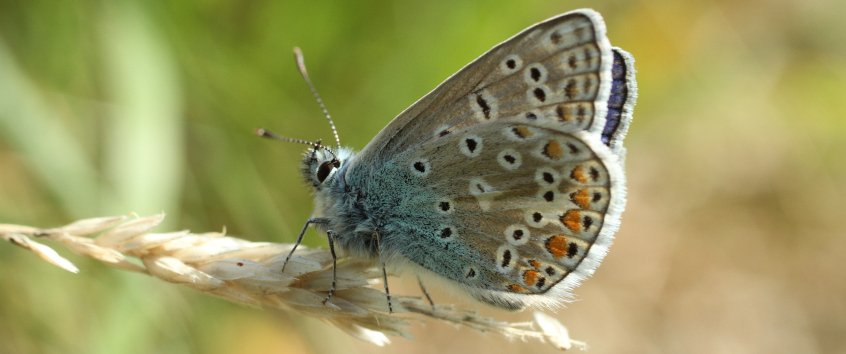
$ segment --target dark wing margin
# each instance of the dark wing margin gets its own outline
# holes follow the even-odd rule
[[[637,96],[637,87],[635,77],[634,59],[631,54],[619,48],[615,47],[613,49],[612,84],[605,124],[602,134],[602,142],[606,145],[610,147],[615,154],[620,155],[622,148],[622,141],[626,134],[632,119],[632,115]]]

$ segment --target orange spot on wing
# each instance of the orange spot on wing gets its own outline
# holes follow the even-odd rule
[[[533,268],[538,269],[540,268],[540,262],[536,260],[531,260],[528,262]]]
[[[552,254],[555,259],[561,258],[567,255],[568,241],[566,237],[562,235],[557,235],[547,239],[546,243],[546,247],[548,251]]]
[[[526,138],[530,137],[534,135],[534,133],[530,131],[527,127],[520,126],[513,128],[513,132],[519,137],[522,138]]]
[[[552,159],[559,159],[563,157],[564,153],[560,145],[557,140],[550,140],[543,148],[542,153],[546,156]]]
[[[588,179],[583,170],[584,170],[582,166],[577,166],[577,167],[573,169],[571,173],[571,177],[581,183],[587,183]]]
[[[507,287],[507,289],[514,292],[518,292],[525,293],[530,292],[525,288],[523,287],[518,285],[512,284]]]
[[[589,191],[587,189],[583,189],[571,195],[571,200],[582,208],[586,209],[591,206],[591,200],[589,195]]]
[[[560,217],[560,221],[568,228],[573,232],[579,232],[582,227],[582,220],[580,212],[577,210],[571,210]]]
[[[565,108],[563,105],[559,105],[556,109],[556,113],[559,121],[564,121],[568,122],[572,121],[573,116],[570,109],[565,110]]]
[[[537,282],[539,277],[539,273],[536,271],[532,270],[528,270],[524,272],[524,283],[528,286],[534,286]]]

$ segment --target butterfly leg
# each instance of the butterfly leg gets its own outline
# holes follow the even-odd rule
[[[386,296],[388,305],[389,313],[393,313],[392,306],[391,296],[389,290],[386,270],[384,257],[382,256],[381,247],[381,238],[378,230],[374,230],[373,235],[376,239],[378,250],[379,256],[381,263],[383,276],[383,280],[385,287]]]
[[[301,231],[293,247],[287,256],[283,264],[281,271],[285,272],[284,271],[287,264],[294,252],[298,246],[302,241],[304,235],[307,229],[310,224],[327,224],[330,220],[326,218],[309,218],[306,222]]]
[[[435,306],[432,299],[422,281],[419,276],[418,278],[417,276],[418,282],[423,293],[432,307],[433,311],[435,310]]]
[[[327,233],[330,251],[332,256],[333,264],[333,273],[332,284],[329,292],[326,298],[323,299],[322,302],[324,304],[332,297],[334,292],[336,288],[337,270],[337,259],[335,251],[333,231],[329,230]]]

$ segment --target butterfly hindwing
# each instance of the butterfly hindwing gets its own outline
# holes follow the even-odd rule
[[[516,117],[496,120],[461,129],[403,153],[396,161],[407,161],[407,166],[391,164],[388,168],[408,171],[403,175],[412,181],[397,199],[401,201],[394,210],[397,216],[385,221],[391,225],[383,244],[386,249],[394,249],[416,264],[458,283],[479,299],[501,307],[518,308],[527,302],[552,302],[566,296],[566,291],[590,272],[600,260],[610,242],[623,201],[622,174],[615,156],[588,133],[572,127],[564,129],[553,123]],[[556,296],[526,298],[525,295],[548,294]],[[610,220],[606,218],[612,207],[616,209]],[[395,172],[385,170],[386,174],[396,176]]]

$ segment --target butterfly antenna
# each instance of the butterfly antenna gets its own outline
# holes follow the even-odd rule
[[[298,47],[294,47],[294,55],[300,72],[313,94],[321,108],[330,125],[332,130],[339,150],[341,149],[341,147],[338,134],[334,123],[317,91],[311,81],[307,73],[304,61],[302,51]]]
[[[267,130],[264,128],[257,128],[254,133],[259,136],[276,140],[295,143],[303,144],[311,146],[316,149],[320,149],[324,150],[328,152],[332,155],[334,160],[337,160],[337,156],[333,150],[321,144],[320,141],[314,142],[280,136]]]

